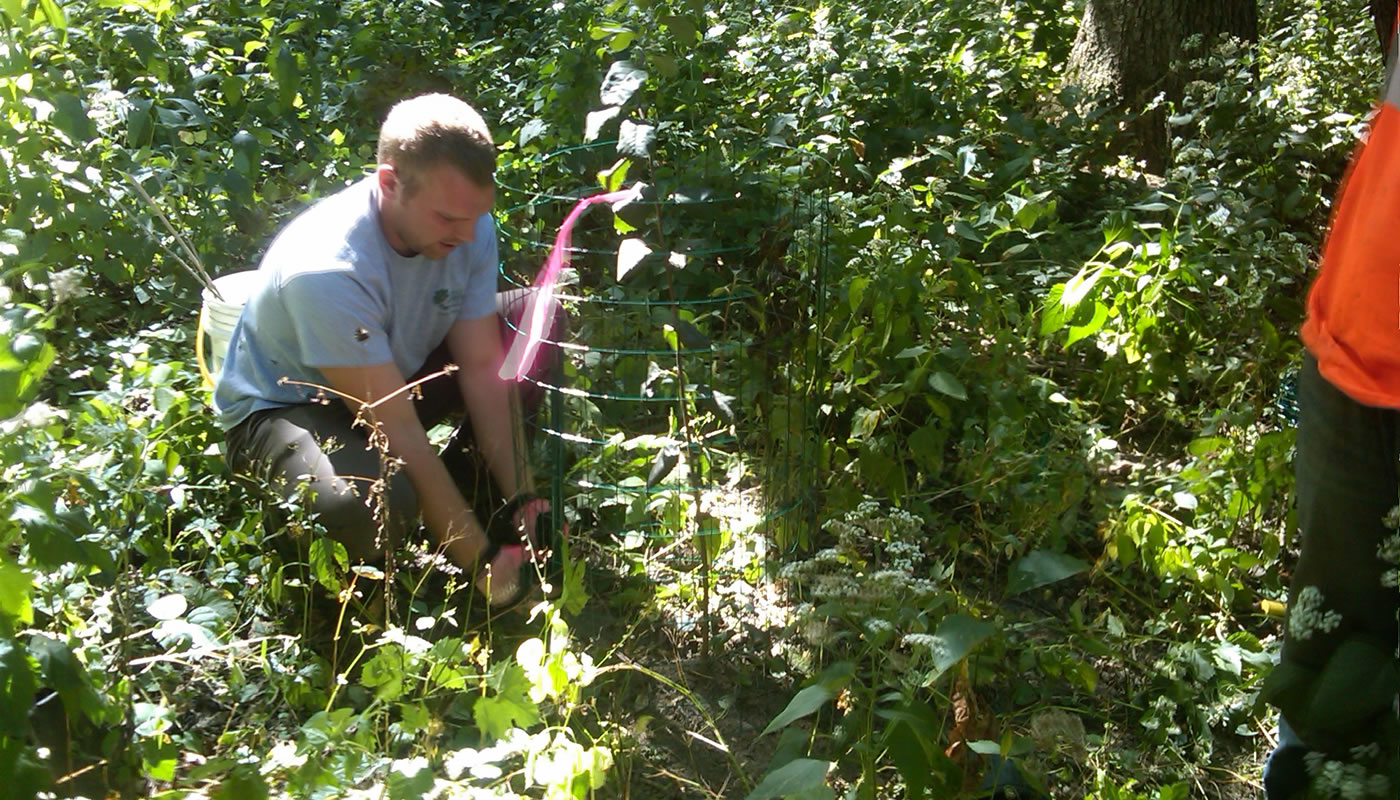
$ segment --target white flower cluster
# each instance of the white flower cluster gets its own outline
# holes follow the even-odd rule
[[[947,654],[946,644],[936,636],[931,634],[911,633],[902,637],[901,645],[915,649],[925,649],[936,659]]]
[[[1391,564],[1400,563],[1400,532],[1390,536],[1383,540],[1378,548],[1378,556],[1381,560]],[[1382,572],[1381,585],[1386,588],[1400,588],[1400,569],[1389,569]]]
[[[83,273],[81,269],[75,267],[52,273],[49,277],[49,285],[54,303],[60,305],[86,296],[90,293],[83,281]]]
[[[1383,540],[1378,548],[1378,557],[1384,561],[1394,564],[1400,562],[1400,533],[1396,533]]]
[[[1321,591],[1315,586],[1308,586],[1301,590],[1296,598],[1288,620],[1289,634],[1297,640],[1305,641],[1318,631],[1329,633],[1336,629],[1341,623],[1341,615],[1334,611],[1322,611],[1324,599]]]
[[[1383,775],[1371,774],[1363,764],[1329,760],[1320,752],[1311,751],[1304,758],[1314,796],[1347,800],[1364,800],[1368,798],[1386,798],[1391,796],[1389,779]],[[1360,758],[1373,757],[1380,752],[1375,744],[1353,749],[1353,756]]]

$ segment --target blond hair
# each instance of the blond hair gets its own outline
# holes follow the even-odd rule
[[[377,153],[378,163],[393,165],[406,192],[416,191],[418,178],[428,169],[444,164],[454,167],[475,184],[486,188],[494,184],[495,150],[491,135],[482,116],[467,103],[447,94],[427,94],[398,102],[390,110],[380,129]]]

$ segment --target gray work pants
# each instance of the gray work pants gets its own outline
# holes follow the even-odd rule
[[[406,474],[399,470],[384,485],[383,526],[376,521],[370,489],[381,473],[380,453],[369,447],[366,428],[354,425],[354,416],[343,401],[326,402],[266,409],[255,413],[227,432],[227,461],[234,471],[269,487],[284,500],[293,501],[316,518],[329,536],[344,545],[351,562],[377,563],[416,527],[420,509],[417,495]],[[474,445],[474,438],[456,376],[441,376],[424,384],[412,403],[425,430],[443,421],[458,420],[458,427],[442,452],[442,460],[483,524],[504,499]],[[562,353],[556,344],[542,344],[529,375],[518,386],[527,437],[546,390],[541,384],[556,385]],[[498,294],[497,303],[502,319],[502,339],[507,345],[513,340],[528,289]],[[445,343],[438,346],[411,380],[439,371],[450,359]],[[556,316],[551,339],[557,341],[564,335],[566,321],[561,311]],[[298,550],[305,548],[305,538],[297,538]]]

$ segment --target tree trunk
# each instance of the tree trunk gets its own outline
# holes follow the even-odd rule
[[[1080,87],[1085,101],[1104,100],[1112,108],[1130,111],[1142,110],[1158,93],[1165,93],[1168,100],[1177,100],[1188,78],[1176,69],[1180,60],[1198,51],[1187,50],[1188,38],[1199,34],[1201,47],[1208,48],[1225,34],[1253,43],[1258,37],[1258,18],[1255,0],[1088,0],[1067,66],[1067,83]],[[1159,109],[1139,116],[1125,133],[1128,139],[1124,146],[1153,172],[1163,173],[1170,160],[1164,110]]]
[[[1384,58],[1388,60],[1391,54],[1390,39],[1395,26],[1397,9],[1397,3],[1393,0],[1370,0],[1370,13],[1374,22],[1380,47]]]

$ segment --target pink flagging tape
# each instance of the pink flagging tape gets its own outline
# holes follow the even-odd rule
[[[642,186],[638,184],[628,189],[589,196],[580,199],[564,220],[557,233],[552,250],[538,274],[526,300],[525,308],[512,343],[498,374],[501,379],[519,381],[530,371],[540,344],[550,333],[558,301],[555,297],[555,285],[561,270],[570,263],[570,250],[571,232],[575,223],[591,205],[599,203],[619,204],[636,199],[640,194]]]

